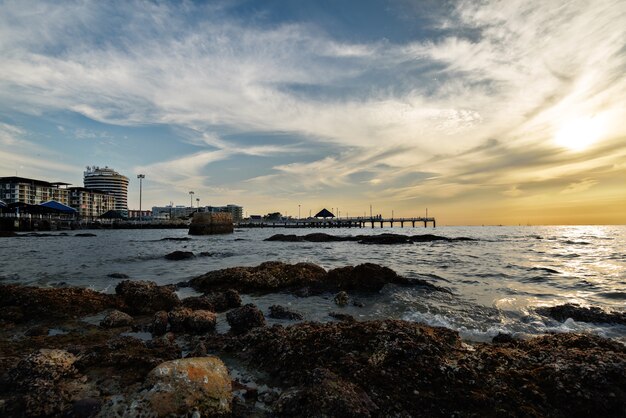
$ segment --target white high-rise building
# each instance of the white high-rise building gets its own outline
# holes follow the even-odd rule
[[[95,189],[107,192],[115,197],[115,201],[114,210],[123,212],[125,215],[128,210],[127,198],[129,179],[125,176],[120,174],[107,166],[103,168],[95,166],[87,166],[84,175],[84,187],[88,189]]]

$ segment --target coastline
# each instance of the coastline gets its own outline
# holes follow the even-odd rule
[[[520,340],[510,335],[498,335],[491,344],[463,341],[455,331],[401,320],[359,320],[341,313],[342,304],[367,303],[369,295],[390,284],[412,287],[430,285],[401,277],[392,270],[374,264],[325,270],[309,263],[291,264],[273,262],[251,267],[236,267],[214,271],[177,285],[160,286],[146,281],[122,281],[112,295],[75,287],[45,289],[16,285],[0,285],[1,350],[0,411],[5,416],[105,416],[115,413],[135,414],[137,404],[147,413],[190,413],[184,388],[179,388],[181,409],[167,410],[155,392],[163,382],[154,375],[163,363],[180,367],[211,367],[211,382],[220,382],[219,393],[200,391],[206,399],[194,401],[202,416],[284,416],[320,414],[344,416],[428,415],[437,416],[513,415],[522,416],[620,415],[626,400],[626,345],[596,336],[563,333]],[[297,318],[298,312],[285,306],[267,312],[242,302],[241,294],[291,294],[303,299],[322,294],[334,299],[339,320],[322,323]],[[184,298],[177,295],[189,287],[201,294]],[[280,317],[280,324],[266,325],[269,316]],[[426,287],[427,292],[440,292],[446,289]],[[193,359],[191,366],[180,359]]]

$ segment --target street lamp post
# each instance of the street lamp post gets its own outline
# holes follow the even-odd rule
[[[196,198],[197,205],[197,209],[199,210],[199,206],[200,198]]]
[[[301,211],[301,206],[299,203],[298,208],[298,219],[302,218],[301,217],[301,214],[300,209]]]
[[[142,222],[142,181],[145,177],[145,175],[143,174],[138,174],[137,177],[139,179],[140,183],[140,195],[139,210],[140,226]]]
[[[195,194],[194,191],[189,191],[190,199],[190,206],[192,210],[193,208],[193,195]]]

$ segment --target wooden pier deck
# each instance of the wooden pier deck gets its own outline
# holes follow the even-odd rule
[[[434,217],[389,218],[373,217],[356,217],[354,218],[332,218],[325,219],[313,218],[299,219],[277,220],[266,220],[254,222],[240,222],[235,225],[238,227],[247,228],[358,228],[369,227],[374,228],[379,225],[382,229],[386,224],[393,228],[394,225],[404,227],[405,225],[414,227],[423,225],[426,228],[430,222],[435,229],[436,221]]]

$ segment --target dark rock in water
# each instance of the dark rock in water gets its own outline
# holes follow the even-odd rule
[[[418,286],[424,288],[424,290],[431,291],[437,291],[452,294],[452,293],[449,289],[439,286],[433,284],[425,280],[421,279],[411,278],[412,279],[407,279],[409,284],[413,286]]]
[[[5,319],[13,322],[38,318],[54,319],[52,318],[73,318],[100,312],[107,309],[121,308],[125,304],[115,295],[105,294],[82,288],[42,288],[14,285],[0,285],[0,319]]]
[[[395,244],[411,244],[412,242],[408,236],[396,234],[379,234],[381,235],[364,236],[366,235],[360,237],[359,243],[364,244],[392,245]]]
[[[492,343],[497,344],[503,344],[514,343],[517,341],[511,334],[505,333],[498,333],[497,335],[492,338]]]
[[[168,313],[165,311],[157,311],[154,316],[151,329],[153,334],[157,336],[163,335],[167,332],[168,320]]]
[[[168,311],[180,304],[179,298],[170,288],[157,286],[156,283],[148,281],[134,281],[126,280],[119,283],[115,289],[117,294],[123,299],[131,313],[138,314],[150,314],[162,310]]]
[[[252,329],[258,327],[265,327],[265,319],[262,312],[253,304],[248,304],[238,308],[234,309],[227,313],[227,320],[231,328],[231,331],[235,334],[241,334],[247,332]]]
[[[617,342],[589,335],[557,334],[517,342],[514,346],[485,344],[463,345],[457,332],[404,321],[387,320],[360,322],[300,323],[287,327],[263,327],[232,339],[225,349],[288,385],[275,406],[277,416],[305,416],[312,408],[321,416],[491,416],[495,414],[502,416],[622,416],[626,402],[626,347]]]
[[[312,233],[304,236],[303,239],[308,242],[331,242],[348,241],[352,241],[356,239],[352,237],[338,236],[323,233]]]
[[[536,311],[542,315],[548,316],[560,321],[564,321],[570,318],[576,321],[596,323],[605,323],[626,325],[626,312],[607,312],[597,307],[582,307],[576,304],[565,304],[556,306],[538,308]]]
[[[214,331],[216,326],[216,314],[212,312],[204,310],[192,310],[188,308],[178,308],[168,313],[168,321],[170,325],[170,329],[174,332],[188,332],[194,334],[199,334]]]
[[[132,316],[118,310],[114,310],[108,313],[100,323],[100,327],[101,326],[105,328],[110,328],[123,327],[132,325],[133,320]]]
[[[350,266],[329,270],[327,279],[322,285],[325,289],[352,290],[376,292],[381,290],[386,283],[405,284],[409,282],[390,269],[376,264],[366,263],[354,267]]]
[[[178,250],[173,252],[166,255],[165,256],[166,259],[176,261],[187,259],[195,257],[193,252],[185,251],[178,251]]]
[[[349,301],[349,297],[346,291],[341,291],[336,294],[335,295],[333,299],[335,303],[339,306],[343,306],[347,305]]]
[[[100,400],[92,398],[85,398],[77,401],[73,403],[72,410],[72,418],[91,418],[96,416],[100,411],[102,407],[102,403]]]
[[[267,241],[271,241],[292,242],[302,242],[306,240],[302,237],[291,234],[290,235],[280,234],[276,234],[264,240]]]
[[[213,293],[203,296],[183,298],[182,305],[185,307],[193,309],[202,309],[217,312],[222,312],[241,306],[241,298],[238,292],[232,289],[228,289],[227,291]]]
[[[76,237],[95,237],[98,235],[91,233],[78,233],[73,235]]]
[[[11,237],[15,237],[19,236],[19,235],[12,231],[1,231],[0,229],[0,238]]]
[[[328,315],[333,318],[341,321],[352,322],[356,322],[355,318],[351,315],[338,312],[334,311],[330,311]]]
[[[297,320],[301,320],[304,318],[301,314],[290,309],[279,305],[273,305],[269,307],[269,317],[276,319]]]
[[[188,237],[166,237],[159,240],[162,241],[189,241],[192,239]]]
[[[122,279],[126,279],[131,278],[127,275],[122,273],[112,273],[107,276],[111,278]]]
[[[300,263],[293,265],[280,262],[266,262],[256,267],[234,267],[210,272],[191,280],[190,285],[196,290],[207,293],[232,288],[240,292],[269,292],[287,289],[291,289],[308,286],[318,282],[326,276],[326,271],[317,265],[309,263]]]
[[[386,233],[375,235],[339,236],[322,233],[313,233],[302,236],[279,234],[274,235],[266,239],[266,241],[301,242],[328,242],[355,241],[361,244],[383,245],[408,244],[419,242],[448,241],[472,241],[475,239],[462,237],[456,238],[450,238],[429,234],[409,236],[405,235]]]

